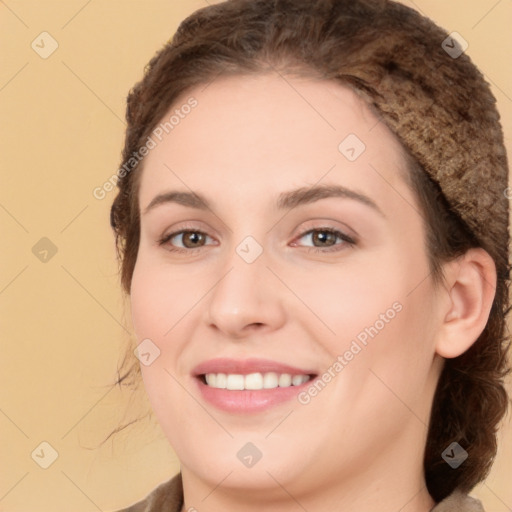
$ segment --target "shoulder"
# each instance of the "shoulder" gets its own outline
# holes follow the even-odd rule
[[[181,472],[174,476],[174,477],[158,486],[152,491],[142,500],[126,508],[114,512],[159,512],[163,510],[170,512],[180,512],[183,505],[183,491],[182,487]]]
[[[430,512],[485,512],[481,502],[477,499],[471,497],[461,491],[456,489],[453,493],[448,496],[434,507]]]

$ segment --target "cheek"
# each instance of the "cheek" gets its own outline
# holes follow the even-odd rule
[[[371,326],[367,326],[361,332],[364,336],[366,345],[362,345],[361,372],[361,379],[366,378],[366,395],[369,400],[386,404],[395,408],[396,417],[401,417],[405,422],[412,412],[418,417],[427,422],[427,386],[433,362],[434,352],[434,328],[431,313],[432,297],[429,285],[425,283],[411,293],[401,289],[399,294],[389,296],[389,300],[399,297],[394,303],[395,307],[382,311],[384,315],[376,320],[371,321]]]
[[[200,308],[200,302],[209,287],[194,279],[190,271],[178,271],[142,252],[138,259],[133,273],[130,298],[133,329],[138,343],[148,339],[155,345],[158,356],[149,366],[141,365],[141,370],[146,384],[160,379],[167,380],[170,375],[164,371],[181,373],[182,368],[178,367],[194,328]]]
[[[321,319],[330,327],[334,334],[324,338],[329,354],[334,358],[348,350],[357,351],[356,359],[361,363],[351,366],[368,368],[377,365],[382,367],[393,382],[399,383],[402,377],[418,374],[424,376],[432,362],[434,329],[432,320],[434,309],[434,294],[430,284],[428,262],[422,253],[409,250],[397,244],[370,261],[359,260],[352,268],[342,268],[337,272],[330,271],[330,280],[324,275],[324,286],[322,292],[310,297],[312,309],[320,312]]]
[[[152,339],[159,337],[163,328],[156,320],[159,316],[159,312],[167,298],[163,296],[161,288],[158,286],[154,269],[144,263],[144,261],[138,261],[135,267],[132,279],[130,298],[133,327],[137,338],[139,342],[143,339],[148,338]]]
[[[385,331],[398,315],[404,301],[403,284],[396,274],[400,273],[399,269],[383,264],[385,271],[375,262],[358,261],[357,264],[343,266],[342,262],[338,269],[332,266],[306,273],[294,286],[294,290],[317,316],[309,315],[317,324],[322,323],[322,331],[331,345],[329,350],[332,354],[349,348],[350,342],[357,337],[361,340],[369,339],[368,331],[375,332],[374,325],[380,333]],[[330,335],[325,327],[329,327]]]
[[[183,406],[181,388],[176,383],[176,361],[179,357],[182,347],[179,340],[186,337],[177,335],[182,324],[173,329],[173,327],[183,315],[183,293],[176,291],[176,287],[170,278],[165,279],[166,274],[162,272],[162,268],[142,256],[137,262],[133,273],[130,297],[133,329],[138,343],[149,343],[145,340],[152,340],[147,350],[153,355],[158,354],[151,363],[146,365],[141,358],[140,368],[147,396],[158,419],[168,435],[176,429],[176,422],[172,420]]]
[[[176,271],[153,259],[146,257],[142,254],[138,259],[133,273],[130,297],[132,318],[134,330],[138,339],[151,338],[163,340],[169,337],[169,332],[191,309],[198,300],[201,291],[194,283],[194,279],[182,272],[179,276]]]

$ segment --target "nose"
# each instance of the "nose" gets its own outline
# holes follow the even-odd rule
[[[285,323],[285,310],[283,302],[283,295],[285,289],[280,281],[267,266],[269,262],[264,252],[252,263],[247,262],[234,250],[232,255],[226,263],[225,271],[209,295],[209,302],[207,310],[207,320],[209,327],[220,331],[227,337],[234,339],[241,339],[257,333],[264,334],[280,328]]]

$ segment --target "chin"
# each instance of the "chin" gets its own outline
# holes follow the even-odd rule
[[[297,479],[300,475],[304,475],[307,468],[305,461],[295,449],[293,453],[288,453],[283,450],[277,451],[265,446],[257,441],[252,445],[247,442],[230,440],[227,447],[222,447],[215,441],[216,449],[196,452],[192,454],[178,454],[179,459],[188,470],[215,487],[222,481],[222,488],[240,489],[269,490],[276,488],[276,480],[283,485]],[[257,444],[262,448],[258,452]]]

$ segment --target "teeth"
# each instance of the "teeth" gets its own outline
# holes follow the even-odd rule
[[[228,374],[227,377],[226,389],[231,390],[243,390],[244,388],[244,377],[243,375],[233,374]]]
[[[206,374],[205,378],[208,385],[212,387],[216,387],[217,377],[217,375],[215,374]],[[225,386],[226,385],[222,386],[225,387]],[[221,375],[220,373],[219,375]]]
[[[270,389],[278,387],[278,374],[276,373],[268,373],[264,375],[263,380],[263,388],[266,389]]]
[[[294,375],[291,380],[292,384],[292,385],[296,386],[301,384],[304,382],[303,377],[302,375]]]
[[[215,385],[221,388],[226,388],[227,382],[227,378],[226,374],[220,373],[216,375],[216,382]],[[209,374],[211,375],[215,375],[216,374]]]
[[[308,375],[304,375],[278,374],[274,372],[264,373],[253,373],[245,375],[238,374],[210,373],[205,375],[206,382],[208,386],[221,389],[236,390],[252,390],[271,389],[279,387],[299,386],[311,379]]]
[[[263,377],[261,373],[253,373],[245,376],[244,384],[244,388],[246,389],[253,390],[258,390],[263,388]]]
[[[292,380],[292,378],[290,374],[281,374],[279,378],[279,387],[287,387],[291,386]]]

